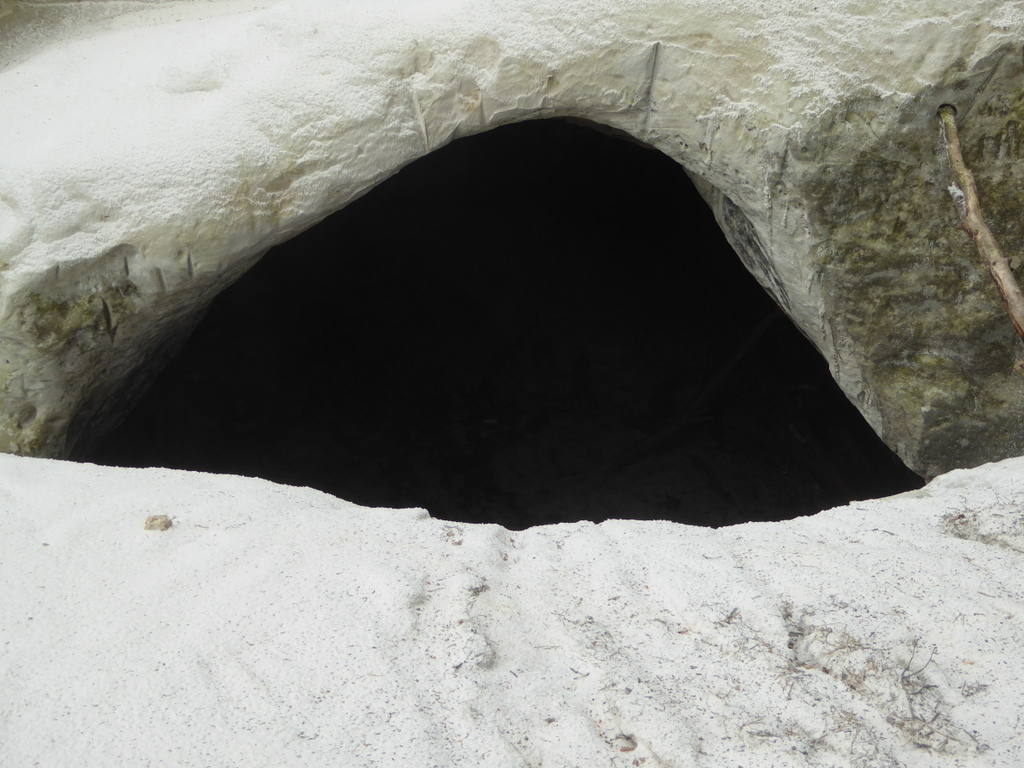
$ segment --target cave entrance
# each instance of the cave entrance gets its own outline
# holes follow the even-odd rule
[[[367,506],[426,507],[434,517],[520,528],[546,523],[614,518],[665,519],[706,526],[789,518],[848,502],[920,487],[921,483],[879,440],[833,382],[822,359],[747,273],[681,167],[655,150],[565,120],[514,124],[456,142],[416,162],[317,226],[274,249],[215,302],[180,356],[166,369],[126,421],[87,458],[119,466],[160,466],[259,476],[283,483],[311,486]]]

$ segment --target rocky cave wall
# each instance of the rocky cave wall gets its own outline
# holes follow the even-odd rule
[[[958,61],[944,79],[901,106],[873,95],[854,101],[802,149],[804,160],[829,165],[837,147],[865,142],[844,165],[848,170],[841,184],[821,178],[807,182],[806,199],[813,202],[810,219],[829,234],[817,251],[824,311],[836,349],[832,361],[841,381],[843,366],[859,361],[863,379],[862,399],[870,399],[884,416],[877,429],[899,452],[913,447],[915,468],[929,478],[956,466],[971,466],[1024,452],[1021,427],[1024,410],[1024,383],[1012,368],[1024,350],[1013,332],[994,285],[969,238],[960,228],[947,188],[953,181],[933,109],[943,103],[956,105],[967,159],[979,185],[986,219],[1007,255],[1024,255],[1024,234],[1020,213],[1024,208],[1024,172],[1020,131],[1024,117],[1024,48],[1004,45],[969,69]]]
[[[433,517],[520,529],[539,524],[629,516],[711,526],[780,519],[919,487],[921,481],[885,447],[834,383],[822,358],[746,271],[683,169],[661,153],[583,123],[543,120],[510,125],[458,141],[416,162],[336,214],[272,251],[215,301],[187,345],[118,430],[78,458],[122,466],[159,466],[247,475],[316,488],[365,506],[427,508]]]
[[[951,15],[942,1],[865,13],[856,2],[834,4],[741,2],[724,10],[714,3],[622,3],[523,10],[486,2],[465,13],[442,9],[349,15],[327,5],[316,21],[283,3],[237,1],[208,8],[177,3],[125,3],[115,15],[78,9],[74,27],[26,22],[23,3],[3,4],[0,33],[15,41],[0,73],[0,98],[11,105],[0,146],[0,315],[2,326],[0,450],[31,455],[66,456],[80,437],[100,432],[180,342],[204,307],[268,249],[342,207],[414,159],[465,135],[535,117],[577,117],[614,127],[665,153],[693,175],[745,265],[826,358],[839,384],[872,425],[912,468],[925,475],[1021,453],[1020,382],[1011,371],[1019,345],[954,216],[934,111],[943,102],[958,106],[969,161],[978,173],[993,228],[1011,251],[1019,245],[1022,3],[982,1]]]

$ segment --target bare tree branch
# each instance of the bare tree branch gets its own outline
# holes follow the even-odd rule
[[[955,119],[957,112],[952,105],[942,105],[938,110],[950,163],[957,182],[948,188],[960,216],[961,226],[973,240],[981,257],[997,285],[1004,305],[1019,337],[1024,338],[1024,296],[1011,269],[1010,260],[1003,254],[990,230],[984,222],[977,190],[973,176],[966,166],[961,153],[960,142]]]

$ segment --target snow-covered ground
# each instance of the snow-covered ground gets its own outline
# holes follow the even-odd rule
[[[130,470],[0,455],[0,766],[765,766],[1014,766],[1024,764],[1024,519],[1023,458],[942,476],[920,491],[844,507],[794,521],[711,530],[661,522],[617,521],[557,525],[520,532],[434,520],[421,510],[364,509],[315,491],[244,478],[162,470]],[[174,525],[166,532],[143,528],[152,515],[169,515]]]

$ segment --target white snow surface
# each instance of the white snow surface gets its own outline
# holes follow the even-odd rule
[[[566,524],[513,532],[496,525],[467,525],[432,519],[422,510],[366,509],[315,491],[253,479],[157,469],[133,470],[0,455],[0,766],[745,766],[1024,766],[1024,512],[1024,458],[947,474],[916,493],[859,503],[791,521],[711,530],[663,522],[625,521]],[[173,517],[168,531],[143,530],[148,515]]]

